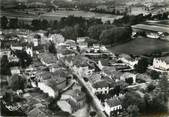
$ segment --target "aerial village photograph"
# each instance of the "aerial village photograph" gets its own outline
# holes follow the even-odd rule
[[[15,117],[107,117],[169,117],[169,0],[0,0],[0,65],[0,117],[7,117],[12,116]]]

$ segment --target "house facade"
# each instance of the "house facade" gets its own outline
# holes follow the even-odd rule
[[[63,109],[61,110],[65,110],[67,108],[69,108],[66,110],[70,112],[72,113],[76,112],[76,111],[84,106],[86,101],[86,94],[80,90],[78,89],[74,89],[76,90],[69,90],[69,91],[64,93],[64,95],[63,93],[59,102],[58,100],[58,105]],[[67,106],[69,107],[63,107],[63,104],[69,105]]]
[[[110,89],[109,86],[109,84],[104,80],[101,81],[96,83],[95,82],[92,86],[93,88],[93,92],[96,94],[108,94]]]
[[[117,97],[114,97],[114,98],[106,100],[104,103],[104,109],[107,115],[109,116],[113,116],[114,114],[118,114],[122,109],[122,105],[120,101]]]
[[[165,70],[169,70],[169,61],[165,60],[166,59],[154,58],[153,61],[153,67],[158,69]],[[169,58],[168,56],[167,58]]]

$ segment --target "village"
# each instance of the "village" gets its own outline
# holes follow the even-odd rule
[[[158,107],[162,110],[166,103],[165,99],[158,102],[156,99],[160,97],[165,97],[165,88],[165,83],[169,81],[169,56],[166,52],[165,57],[149,58],[142,56],[133,56],[123,53],[116,54],[111,52],[106,46],[99,44],[89,44],[86,40],[90,37],[78,37],[76,40],[66,39],[60,34],[47,34],[47,32],[42,30],[34,31],[23,29],[7,29],[1,31],[0,37],[1,47],[1,62],[3,75],[1,75],[1,93],[0,95],[2,115],[10,114],[14,116],[28,116],[32,117],[36,116],[40,117],[47,116],[59,116],[89,117],[87,116],[96,117],[102,117],[131,116],[137,117],[138,111],[144,111],[145,103],[151,107]]]

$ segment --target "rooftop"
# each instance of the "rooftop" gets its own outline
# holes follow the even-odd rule
[[[109,106],[111,107],[115,107],[116,106],[121,105],[121,101],[117,98],[111,98],[113,99],[109,99],[106,101]]]
[[[39,109],[41,108],[35,108],[31,110],[28,114],[28,116],[32,117],[36,117],[34,116],[39,117],[45,117],[47,115],[42,111]]]
[[[164,56],[166,57],[161,57],[159,58],[169,64],[169,56]]]
[[[82,98],[83,100],[86,95],[85,93],[77,89],[73,90],[69,90],[66,92],[64,93],[71,96],[77,100],[78,101],[82,100]]]
[[[100,88],[109,87],[109,85],[107,81],[103,80],[98,82],[97,82],[93,84],[93,87],[96,88]]]
[[[39,58],[43,59],[44,62],[50,64],[51,63],[55,63],[57,61],[57,57],[52,54],[48,53],[40,53],[39,56]]]
[[[101,80],[101,75],[98,73],[93,73],[89,79],[89,80],[92,84],[96,83],[103,80]]]
[[[169,33],[169,28],[167,27],[158,26],[152,25],[141,24],[137,24],[137,25],[132,26],[132,28],[140,29],[152,31],[159,32],[164,32]]]

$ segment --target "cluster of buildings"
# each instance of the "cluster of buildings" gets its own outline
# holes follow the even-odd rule
[[[156,25],[146,24],[139,24],[132,26],[133,32],[133,34],[140,33],[140,32],[144,32],[146,36],[146,37],[154,39],[157,39],[169,41],[169,28],[159,24],[158,23],[157,21]]]
[[[134,72],[134,67],[139,61],[140,57],[136,57],[134,58],[126,54],[122,54],[116,55],[108,50],[104,45],[94,44],[90,47],[87,42],[88,37],[81,37],[77,38],[77,41],[71,40],[65,40],[61,34],[50,34],[49,36],[45,36],[45,32],[41,31],[37,32],[31,32],[27,31],[27,32],[16,37],[14,45],[13,42],[9,44],[10,49],[7,49],[5,44],[4,45],[0,55],[7,55],[9,59],[9,62],[19,62],[19,58],[16,54],[16,51],[25,51],[32,58],[33,62],[26,68],[22,68],[18,65],[11,67],[11,76],[7,78],[7,82],[10,82],[14,75],[25,75],[29,87],[33,88],[34,92],[22,92],[17,95],[22,95],[22,97],[26,97],[27,101],[28,102],[34,101],[33,96],[40,98],[38,104],[33,106],[37,107],[32,109],[26,114],[36,115],[43,110],[43,115],[53,113],[44,105],[48,104],[47,97],[57,99],[56,105],[63,111],[72,114],[76,112],[87,104],[87,99],[89,95],[93,98],[92,100],[103,113],[109,116],[117,115],[124,111],[122,104],[122,102],[125,96],[125,92],[123,89],[129,88],[138,91],[144,86],[146,87],[151,82],[151,78],[149,74],[141,74]],[[154,58],[153,63],[149,68],[151,70],[155,70],[159,72],[168,72],[169,68],[168,57],[162,58]],[[57,53],[55,54],[49,53],[48,48],[50,42],[54,42]],[[1,43],[11,42],[12,40],[4,38],[5,36],[1,34]],[[42,92],[46,95],[46,99],[41,99],[38,91]],[[115,92],[117,87],[120,88],[120,92]],[[40,104],[43,108],[42,110],[36,105]],[[34,89],[40,89],[37,91]],[[85,88],[88,91],[84,91]],[[45,109],[49,112],[44,111]]]

